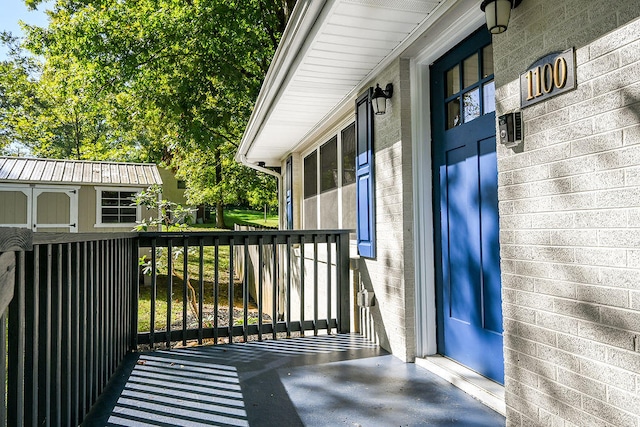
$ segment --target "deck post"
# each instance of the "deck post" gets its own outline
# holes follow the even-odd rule
[[[337,289],[338,297],[337,301],[338,307],[338,333],[349,333],[351,328],[350,321],[351,294],[349,280],[349,233],[344,233],[336,236],[337,256],[336,264],[337,272]]]
[[[137,349],[138,343],[138,316],[139,294],[139,246],[139,238],[135,238],[132,245],[131,262],[131,288],[130,319],[130,351]]]
[[[33,250],[32,235],[32,230],[12,228],[0,228],[0,290],[0,370],[1,374],[0,395],[0,425],[22,425],[24,421],[24,375],[25,321],[25,252]],[[7,323],[18,326],[7,329]],[[10,307],[8,313],[5,311]],[[7,366],[12,367],[7,370]]]

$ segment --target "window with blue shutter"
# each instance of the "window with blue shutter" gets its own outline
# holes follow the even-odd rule
[[[374,186],[374,163],[373,140],[373,114],[370,102],[371,89],[356,99],[356,146],[357,150],[356,163],[356,178],[357,240],[357,245],[360,256],[368,258],[375,258],[375,209]]]

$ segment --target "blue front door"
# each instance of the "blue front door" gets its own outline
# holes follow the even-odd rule
[[[504,382],[498,215],[494,85],[493,78],[493,56],[490,36],[486,30],[481,29],[431,66],[434,201],[436,241],[436,264],[438,320],[437,324],[439,352],[500,383]]]

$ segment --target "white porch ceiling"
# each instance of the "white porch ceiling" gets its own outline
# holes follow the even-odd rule
[[[333,112],[366,83],[374,70],[390,56],[415,32],[441,2],[434,0],[319,0],[299,0],[296,8],[273,61],[238,151],[238,160],[245,156],[250,163],[263,162],[272,166],[279,166],[282,157],[301,142]]]

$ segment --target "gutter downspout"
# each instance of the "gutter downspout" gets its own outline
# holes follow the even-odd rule
[[[280,204],[281,189],[283,175],[272,170],[258,165],[254,163],[249,162],[246,157],[246,154],[239,154],[237,157],[241,164],[258,171],[273,176],[277,178],[278,205],[278,215],[281,219],[280,211],[281,202]]]

